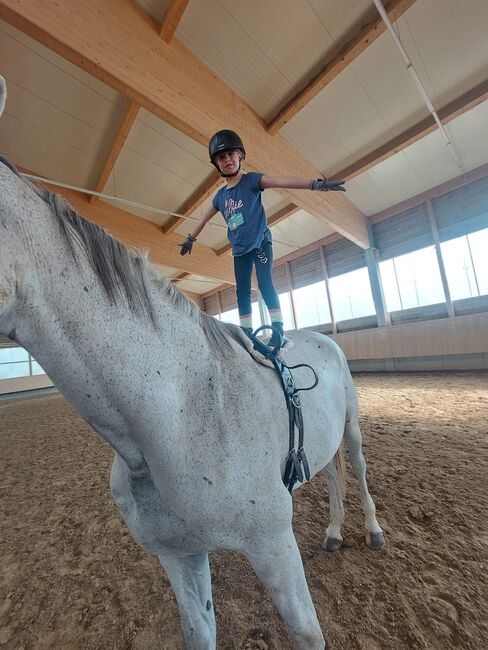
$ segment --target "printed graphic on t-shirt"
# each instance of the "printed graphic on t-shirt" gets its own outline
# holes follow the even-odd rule
[[[245,205],[241,199],[237,201],[231,198],[230,198],[225,201],[224,208],[224,217],[227,223],[229,229],[233,231],[238,229],[237,228],[244,223],[242,212],[236,212]]]
[[[241,225],[244,223],[244,219],[242,213],[238,212],[239,213],[236,212],[229,217],[227,223],[229,229],[231,230],[235,230]]]

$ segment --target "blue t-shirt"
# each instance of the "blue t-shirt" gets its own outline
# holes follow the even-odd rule
[[[227,237],[232,246],[233,257],[243,255],[261,247],[262,244],[272,240],[271,233],[267,226],[267,218],[261,200],[261,190],[259,186],[260,180],[263,174],[259,173],[247,173],[242,175],[238,184],[231,188],[225,186],[219,190],[214,197],[212,203],[215,209],[221,212],[228,226]]]

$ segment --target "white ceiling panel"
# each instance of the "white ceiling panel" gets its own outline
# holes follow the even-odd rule
[[[340,75],[319,94],[281,130],[282,135],[325,174],[334,174],[427,116],[428,112],[390,35],[385,33],[370,46]],[[456,0],[431,0],[415,3],[397,23],[402,41],[434,105],[439,108],[487,78],[488,74],[488,40],[485,35],[488,22],[488,3],[472,0],[461,3]]]
[[[398,23],[401,39],[436,109],[446,104],[487,78],[488,74],[488,2],[484,0],[418,0]]]
[[[169,279],[176,278],[181,272],[181,270],[166,266],[154,263],[151,263],[154,268],[165,277]]]
[[[20,121],[14,116],[4,112],[0,124],[0,143],[2,154],[17,166],[28,170],[33,173],[47,178],[82,187],[89,187],[93,185],[98,174],[93,172],[93,159],[89,156],[70,146],[38,130],[34,125],[30,125]]]
[[[347,183],[348,196],[352,201],[365,215],[369,216],[458,176],[463,173],[478,167],[487,162],[488,142],[488,103],[486,102],[463,114],[447,125],[447,129],[463,168],[459,168],[440,131],[437,130]]]
[[[6,111],[0,123],[0,138],[4,144],[4,153],[17,164],[53,179],[85,187],[93,186],[110,148],[128,101],[120,95],[16,30],[1,21],[0,26],[0,51],[1,71],[7,81],[8,93]]]
[[[216,282],[202,276],[196,275],[191,275],[183,280],[177,283],[178,288],[183,291],[187,291],[195,293],[202,294],[221,286],[222,282]]]
[[[290,217],[271,228],[273,237],[274,259],[290,253],[300,248],[325,237],[329,235],[333,232],[327,225],[317,218],[302,210],[300,210]]]
[[[365,0],[349,3],[347,10],[343,12],[343,3],[339,0],[311,3],[306,0],[248,0],[244,3],[240,0],[199,0],[188,5],[177,31],[177,36],[194,55],[201,60],[262,117],[268,119],[314,75],[323,67],[325,61],[337,52],[364,17],[371,14],[371,4]],[[330,26],[327,21],[334,14]]]
[[[157,22],[162,23],[164,19],[166,12],[168,8],[171,4],[171,0],[136,0],[137,4],[139,4],[144,11],[153,17]]]

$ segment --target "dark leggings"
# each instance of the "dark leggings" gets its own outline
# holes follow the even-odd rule
[[[259,288],[268,309],[280,309],[280,302],[272,281],[272,246],[271,242],[267,242],[258,249],[255,249],[246,254],[240,256],[234,257],[234,267],[236,282],[236,288],[239,316],[246,316],[252,314],[251,299],[251,282],[253,263],[256,267],[256,274]]]

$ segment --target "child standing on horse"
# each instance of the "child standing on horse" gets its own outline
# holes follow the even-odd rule
[[[283,319],[278,296],[272,282],[272,238],[261,199],[261,192],[266,189],[277,188],[329,191],[345,191],[344,181],[308,180],[285,176],[273,177],[254,172],[244,173],[240,166],[246,155],[244,145],[238,134],[230,130],[221,130],[212,137],[209,143],[209,155],[212,163],[226,180],[226,185],[217,191],[211,206],[181,246],[181,256],[191,252],[193,244],[205,226],[217,212],[221,212],[228,226],[228,239],[232,246],[239,318],[242,329],[248,334],[252,334],[251,280],[253,264],[256,268],[256,274],[259,288],[270,315],[274,331],[268,345],[273,348],[280,348],[283,344]]]

